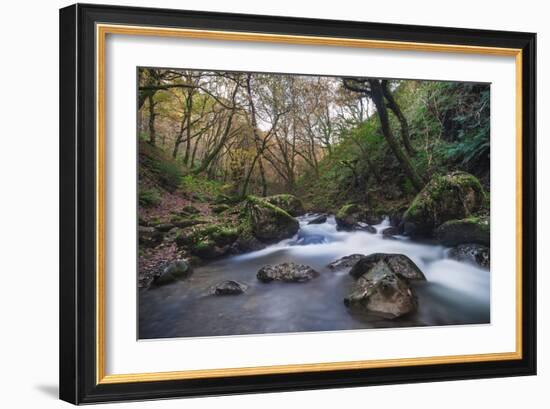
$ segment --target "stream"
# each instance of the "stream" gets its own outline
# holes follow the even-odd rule
[[[262,250],[224,258],[196,268],[192,276],[184,281],[149,290],[141,290],[139,294],[139,339],[179,337],[302,332],[379,328],[470,324],[485,324],[490,322],[490,272],[471,264],[446,258],[447,249],[443,246],[410,241],[407,237],[397,236],[393,239],[383,238],[381,231],[390,224],[387,220],[376,226],[377,234],[359,231],[337,231],[334,216],[329,217],[325,223],[308,225],[315,215],[299,216],[300,229],[294,237],[269,246]],[[412,283],[418,298],[418,308],[416,312],[391,320],[351,311],[342,302],[354,282],[347,269],[333,271],[327,268],[327,264],[342,257],[356,253],[368,255],[376,252],[405,254],[412,259],[425,274],[428,282]],[[306,283],[260,282],[256,277],[257,271],[266,264],[277,264],[290,261],[308,265],[320,272],[320,276]],[[212,296],[211,291],[213,286],[224,280],[236,280],[249,286],[245,294],[230,296]]]

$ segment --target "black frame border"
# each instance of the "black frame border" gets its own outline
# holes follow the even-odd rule
[[[316,389],[451,380],[528,375],[536,375],[536,80],[536,33],[527,33],[342,21],[145,8],[76,4],[60,10],[60,280],[60,398],[73,404],[134,400]],[[103,23],[296,35],[497,47],[522,49],[522,92],[522,161],[523,165],[522,264],[522,359],[518,360],[396,367],[269,375],[261,375],[166,381],[107,384],[96,384],[96,190],[95,27],[95,23]]]

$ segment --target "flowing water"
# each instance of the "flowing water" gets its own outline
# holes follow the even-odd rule
[[[299,218],[300,229],[296,236],[251,253],[227,257],[198,268],[189,279],[169,285],[139,292],[139,339],[174,337],[205,336],[297,332],[395,327],[427,326],[490,323],[490,272],[468,263],[459,262],[446,258],[447,248],[432,244],[413,242],[404,237],[384,238],[380,232],[389,225],[387,220],[376,226],[378,233],[337,231],[334,217],[329,217],[326,223],[311,225],[306,224],[315,216],[307,215]],[[354,282],[348,272],[350,268],[334,272],[325,266],[332,261],[354,253],[367,255],[375,252],[400,253],[409,256],[425,274],[427,281],[413,284],[418,300],[418,311],[393,320],[376,318],[371,315],[352,312],[345,307],[343,300]],[[259,282],[256,277],[257,271],[266,264],[278,264],[285,262],[293,262],[309,265],[320,272],[320,276],[306,283]],[[244,294],[232,296],[211,296],[212,287],[223,280],[236,280],[249,286]]]

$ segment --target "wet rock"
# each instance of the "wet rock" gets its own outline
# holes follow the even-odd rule
[[[219,283],[214,287],[213,292],[214,295],[236,295],[244,293],[247,289],[247,285],[236,281],[231,280],[227,280]]]
[[[363,220],[364,216],[364,209],[358,205],[354,204],[347,204],[342,207],[337,213],[335,217],[338,229],[350,231],[355,229],[359,222]]]
[[[292,216],[298,216],[304,214],[304,207],[302,201],[295,196],[290,194],[281,194],[265,197],[264,200],[273,205],[283,210]]]
[[[326,240],[325,236],[321,235],[311,234],[303,235],[299,235],[295,243],[292,243],[292,245],[306,245],[317,244],[321,244],[326,242]]]
[[[354,230],[365,231],[372,234],[376,234],[377,233],[377,229],[375,227],[362,222],[358,222]]]
[[[382,231],[382,235],[385,236],[394,236],[399,234],[399,228],[397,227],[388,227],[383,230]]]
[[[394,211],[389,215],[389,218],[390,226],[400,228],[398,227],[402,225],[403,215],[407,208],[402,209]],[[402,233],[402,231],[399,232]]]
[[[265,283],[273,281],[294,282],[305,282],[317,277],[320,274],[308,265],[298,264],[290,262],[291,263],[284,263],[276,265],[268,265],[264,266],[257,272],[257,279]]]
[[[174,282],[178,280],[183,280],[187,278],[192,274],[193,270],[190,264],[185,260],[182,259],[171,262],[162,270],[160,274],[154,277],[152,284],[157,286],[169,284]]]
[[[471,217],[466,219],[456,220],[451,220],[444,223],[437,228],[434,233],[435,238],[442,244],[446,246],[455,246],[461,244],[468,244],[473,243],[488,246],[490,245],[490,228],[489,219],[484,217]]]
[[[242,232],[237,239],[233,245],[232,248],[234,254],[238,254],[247,252],[256,251],[260,250],[266,247],[266,244],[258,240],[258,239],[248,232]]]
[[[160,244],[163,240],[163,234],[159,231],[153,227],[139,226],[138,231],[138,237],[139,245],[141,246],[150,248],[155,247]]]
[[[363,220],[368,224],[371,225],[377,225],[383,222],[383,216],[376,214],[367,212]]]
[[[333,270],[335,270],[354,267],[353,266],[357,263],[357,261],[362,258],[366,256],[362,254],[353,254],[341,258],[332,262],[327,265],[327,267]]]
[[[426,279],[423,273],[411,259],[405,255],[401,254],[377,253],[373,253],[359,258],[350,271],[350,275],[357,279],[368,272],[376,265],[381,262],[387,265],[387,266],[392,272],[401,277],[408,280],[412,280],[425,281]]]
[[[354,308],[366,311],[385,318],[393,319],[409,313],[416,310],[417,306],[417,299],[412,289],[406,280],[392,270],[387,263],[383,261],[379,261],[370,268],[368,272],[361,276],[356,282],[348,295],[344,300],[345,305],[350,308]]]
[[[276,241],[291,237],[299,231],[299,222],[285,211],[282,209],[262,199],[250,195],[247,199],[244,209],[243,223],[249,226],[252,234],[261,241],[268,242]]]
[[[435,228],[450,220],[467,218],[481,211],[486,201],[486,194],[478,179],[472,175],[465,172],[454,172],[445,176],[435,175],[415,198],[403,216],[403,225],[405,234],[415,237],[431,237]]]
[[[461,244],[449,250],[448,257],[454,259],[458,261],[464,261],[476,264],[484,268],[489,269],[490,267],[490,251],[489,247],[477,244]]]
[[[317,216],[313,219],[308,222],[308,225],[315,224],[322,224],[326,222],[327,220],[327,216],[326,214],[322,214],[322,215]]]

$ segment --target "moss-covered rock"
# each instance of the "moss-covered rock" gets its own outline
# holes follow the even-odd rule
[[[299,225],[298,221],[282,209],[272,204],[267,201],[254,196],[248,196],[242,207],[240,215],[241,227],[243,231],[250,231],[253,236],[259,240],[265,242],[270,242],[280,240],[291,237],[299,230]]]
[[[148,248],[152,248],[158,246],[163,240],[163,233],[157,230],[153,227],[139,226],[138,230],[138,234],[139,242],[140,247]]]
[[[229,205],[225,204],[218,204],[211,207],[212,211],[212,212],[217,214],[222,213],[232,208]]]
[[[340,208],[335,217],[338,228],[344,230],[352,230],[357,226],[359,222],[363,220],[365,215],[365,209],[357,204],[346,204]]]
[[[418,237],[428,237],[432,235],[435,228],[450,220],[467,218],[477,213],[486,205],[486,195],[478,179],[472,175],[465,172],[455,172],[448,175],[442,176],[436,175],[431,180],[415,198],[403,216],[403,225],[405,234]]]
[[[200,213],[200,210],[195,207],[192,205],[186,205],[181,208],[180,213],[182,215],[196,215]]]
[[[190,218],[179,216],[175,216],[171,217],[170,222],[171,223],[175,226],[181,228],[185,228],[198,225],[207,224],[209,223],[209,221],[205,219],[194,218]]]
[[[435,238],[442,244],[446,246],[456,246],[460,244],[480,244],[486,246],[490,246],[490,223],[488,217],[470,217],[459,220],[451,220],[444,223],[437,228],[434,233]]]
[[[301,200],[295,196],[290,194],[280,194],[267,197],[264,199],[269,203],[282,209],[286,212],[292,216],[298,216],[304,214],[305,210],[303,204]]]
[[[182,260],[176,260],[170,263],[161,271],[159,275],[155,276],[153,280],[153,285],[158,286],[162,285],[169,284],[178,280],[183,280],[189,277],[193,273],[193,269],[187,260],[180,259]]]
[[[175,240],[180,247],[186,247],[193,254],[206,259],[214,259],[222,256],[228,253],[232,244],[236,241],[240,233],[240,228],[231,225],[219,224],[210,224],[205,226],[197,226],[190,229],[181,230]]]

